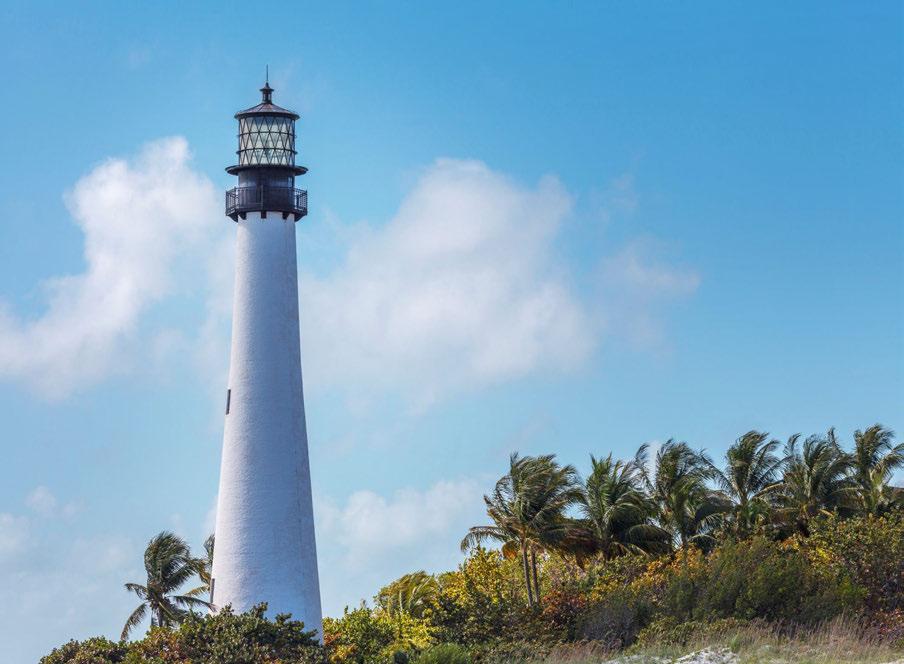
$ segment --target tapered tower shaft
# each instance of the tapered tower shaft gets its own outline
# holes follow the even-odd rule
[[[228,604],[240,612],[267,601],[270,615],[290,613],[321,634],[321,613],[300,355],[295,221],[306,213],[306,194],[294,188],[294,177],[305,170],[294,165],[294,114],[273,105],[266,85],[263,104],[238,114],[242,133],[258,132],[257,136],[240,136],[239,165],[226,170],[239,175],[239,186],[227,193],[227,212],[236,222],[236,264],[232,343],[223,448],[216,523],[212,589],[213,602],[218,609]],[[243,156],[243,150],[258,151]]]

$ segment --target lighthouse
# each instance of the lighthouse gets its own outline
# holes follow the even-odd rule
[[[210,600],[217,609],[230,605],[238,613],[266,601],[269,615],[288,613],[321,635],[322,622],[301,369],[295,223],[307,214],[307,192],[295,187],[295,179],[308,170],[296,164],[295,113],[273,103],[273,89],[265,82],[260,103],[235,115],[238,122],[238,161],[225,170],[238,178],[237,186],[226,192],[226,215],[235,222],[236,238],[235,285],[230,367],[225,403],[225,424],[218,498]]]

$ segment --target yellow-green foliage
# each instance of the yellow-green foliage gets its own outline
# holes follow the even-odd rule
[[[524,592],[517,560],[505,559],[499,552],[476,549],[457,571],[439,575],[439,591],[433,605],[424,615],[437,628],[436,635],[440,641],[475,644],[514,634],[525,625],[521,615],[525,612]]]
[[[814,565],[823,572],[826,578],[842,584],[847,578],[862,591],[865,604],[870,611],[892,611],[904,608],[904,514],[897,512],[882,517],[868,516],[846,519],[831,517],[819,520],[812,525],[810,537],[806,539],[798,538],[791,545],[802,551]]]
[[[396,652],[413,653],[427,648],[434,643],[432,628],[428,622],[399,611],[393,615],[383,610],[372,610],[364,605],[354,610],[346,609],[342,617],[337,619],[325,618],[323,623],[324,633],[324,643],[329,653],[329,659],[332,664],[372,663],[393,662]]]

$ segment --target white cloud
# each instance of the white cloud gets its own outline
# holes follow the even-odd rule
[[[570,371],[586,362],[608,331],[643,340],[660,339],[662,327],[654,313],[661,302],[693,292],[700,277],[652,259],[646,243],[633,243],[603,262],[598,296],[581,295],[571,284],[573,272],[555,249],[562,224],[572,209],[572,199],[555,177],[542,178],[534,187],[526,187],[476,161],[441,159],[425,170],[388,223],[371,227],[340,227],[334,230],[339,255],[334,268],[315,276],[302,267],[300,293],[306,379],[311,389],[337,389],[352,401],[369,401],[381,394],[402,395],[412,407],[423,408],[450,394],[515,380],[535,373]],[[149,142],[134,159],[109,159],[79,180],[65,200],[84,237],[85,271],[46,281],[47,309],[36,318],[17,317],[0,303],[0,378],[22,381],[49,397],[61,397],[116,373],[134,371],[144,362],[161,364],[165,358],[193,352],[210,388],[213,420],[219,427],[221,387],[225,383],[231,309],[234,235],[224,230],[219,197],[210,181],[191,167],[189,147],[182,137]],[[150,307],[176,293],[190,292],[208,316],[198,329],[187,329],[184,320],[156,316],[151,330]],[[629,212],[639,205],[631,176],[614,180],[606,197],[608,207]]]
[[[355,492],[342,503],[315,495],[315,511],[322,594],[325,612],[329,615],[338,615],[344,606],[356,604],[393,579],[418,568],[434,571],[452,569],[460,560],[459,543],[469,527],[486,520],[481,486],[472,479],[441,481],[424,490],[408,488],[398,490],[388,497],[367,489]]]
[[[556,178],[544,177],[534,189],[524,188],[480,162],[441,159],[428,169],[402,203],[397,214],[380,229],[360,231],[349,244],[343,264],[325,278],[302,275],[301,302],[306,368],[317,383],[399,388],[424,403],[456,388],[475,388],[522,376],[543,368],[558,370],[574,367],[593,350],[595,336],[584,307],[568,285],[564,268],[551,249],[559,228],[572,203]]]
[[[60,397],[77,388],[97,381],[127,365],[125,349],[135,334],[142,313],[173,290],[175,260],[199,244],[216,219],[218,198],[211,182],[191,169],[188,145],[183,138],[170,138],[148,143],[133,160],[110,159],[79,180],[66,197],[67,207],[84,234],[86,270],[81,274],[52,278],[44,284],[48,305],[39,318],[21,320],[0,306],[0,376],[22,380],[47,396]]]
[[[319,500],[316,508],[319,532],[342,546],[344,560],[351,567],[369,564],[376,558],[381,558],[388,554],[396,555],[399,550],[424,547],[439,537],[447,536],[451,527],[466,516],[482,509],[481,491],[475,482],[468,480],[455,481],[442,481],[423,491],[408,488],[397,491],[388,499],[372,491],[364,490],[351,494],[341,508],[330,501]],[[463,532],[455,532],[454,536],[460,542]]]

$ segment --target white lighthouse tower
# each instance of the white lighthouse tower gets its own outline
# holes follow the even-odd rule
[[[236,224],[236,266],[231,358],[217,512],[211,590],[212,601],[217,608],[229,605],[238,613],[266,601],[269,614],[290,613],[321,636],[321,611],[300,356],[295,223],[307,214],[307,192],[295,188],[295,178],[308,170],[296,165],[295,121],[300,116],[272,103],[272,89],[266,82],[261,103],[235,115],[239,122],[238,164],[226,169],[238,178],[238,186],[226,192],[226,213]]]

